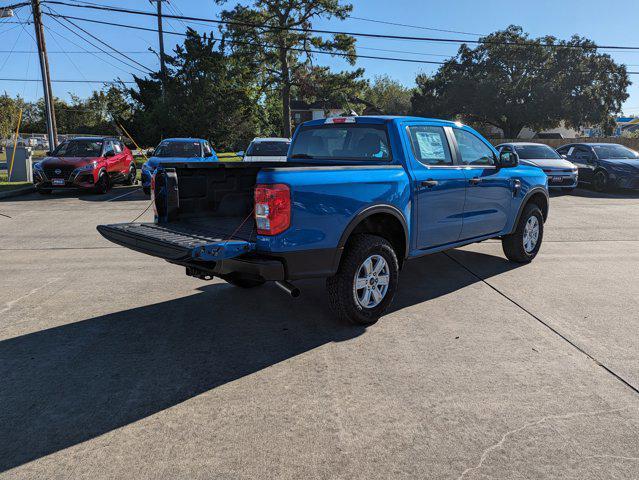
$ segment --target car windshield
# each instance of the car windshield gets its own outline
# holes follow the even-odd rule
[[[546,145],[516,145],[514,147],[516,152],[520,159],[557,159],[561,158],[559,154],[554,150],[550,147]]]
[[[625,159],[635,159],[639,158],[639,153],[626,147],[619,145],[612,144],[610,145],[592,145],[599,159],[605,159],[616,158]]]
[[[101,153],[103,142],[100,140],[70,140],[62,143],[52,152],[52,156],[61,157],[99,157]]]
[[[183,141],[179,142],[171,141],[166,141],[159,144],[152,155],[155,157],[165,157],[163,158],[172,157],[187,158],[194,157],[201,157],[201,148],[199,142],[187,142]]]
[[[248,156],[285,156],[287,155],[290,143],[289,142],[273,141],[260,141],[256,142],[252,142],[248,148],[246,154]]]
[[[343,124],[326,124],[324,125],[302,127],[298,133],[290,152],[290,157],[294,159],[340,159],[362,161],[373,159],[380,160],[390,160],[390,151],[386,129],[385,125]]]

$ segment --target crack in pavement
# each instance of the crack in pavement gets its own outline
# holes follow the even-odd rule
[[[608,414],[628,410],[630,407],[589,412],[577,412],[560,415],[551,415],[543,417],[536,421],[527,423],[522,426],[504,433],[501,438],[497,443],[491,445],[483,451],[479,461],[475,466],[466,468],[457,479],[462,480],[468,473],[477,470],[481,468],[491,452],[501,448],[509,437],[524,430],[541,424],[550,420],[565,419],[570,419],[575,417]],[[629,459],[636,459],[633,457],[626,457]]]
[[[27,298],[36,293],[40,290],[57,281],[61,279],[57,277],[49,280],[42,285],[33,289],[24,295],[13,300],[5,303],[5,307],[0,310],[0,314],[6,313],[10,310],[17,304],[21,301]]]

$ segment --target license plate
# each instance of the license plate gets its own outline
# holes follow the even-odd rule
[[[52,185],[60,186],[64,186],[65,184],[65,180],[63,179],[56,178],[52,179]]]
[[[559,176],[555,176],[551,177],[551,182],[556,183],[561,183],[563,181],[563,177]]]

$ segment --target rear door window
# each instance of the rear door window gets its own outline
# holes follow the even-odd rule
[[[291,148],[290,155],[291,159],[340,159],[357,161],[376,160],[391,160],[391,154],[387,133],[385,125],[349,124],[325,124],[325,125],[301,127]]]
[[[453,164],[452,157],[445,133],[442,127],[422,125],[407,127],[411,143],[412,150],[415,158],[423,164],[430,166],[448,166]]]

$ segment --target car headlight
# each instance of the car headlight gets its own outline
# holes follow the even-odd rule
[[[97,164],[96,160],[76,169],[79,171],[91,171],[96,168]]]

